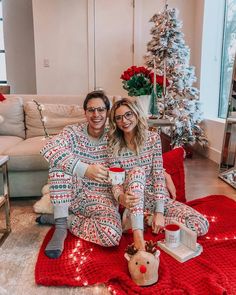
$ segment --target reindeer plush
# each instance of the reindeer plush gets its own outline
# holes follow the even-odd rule
[[[150,241],[145,244],[146,251],[137,250],[133,244],[128,247],[124,256],[128,261],[128,268],[132,279],[137,285],[142,286],[148,286],[154,284],[158,281],[158,277],[159,259],[160,251],[156,249],[156,243]]]

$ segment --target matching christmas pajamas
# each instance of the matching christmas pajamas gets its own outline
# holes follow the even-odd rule
[[[70,231],[75,235],[86,240],[106,247],[118,245],[122,234],[120,216],[118,210],[118,205],[112,194],[110,185],[106,183],[102,184],[89,179],[84,176],[87,167],[92,164],[100,164],[107,167],[108,163],[107,154],[107,138],[106,131],[100,139],[96,140],[90,138],[87,132],[87,123],[79,126],[74,125],[68,126],[58,135],[49,140],[41,152],[50,164],[49,176],[50,186],[50,194],[52,202],[54,205],[54,218],[64,217],[68,217]]]
[[[110,154],[110,165],[124,168],[126,172],[126,180],[123,186],[119,185],[112,187],[116,200],[123,191],[133,191],[133,193],[140,196],[140,203],[130,211],[131,225],[133,229],[143,229],[143,217],[144,213],[152,214],[156,212],[160,212],[164,214],[165,218],[165,223],[168,224],[175,220],[184,224],[189,228],[197,232],[198,236],[203,235],[208,231],[209,224],[206,218],[192,208],[182,203],[175,201],[170,198],[166,188],[162,159],[162,155],[160,138],[158,134],[148,131],[147,137],[144,146],[139,155],[127,149],[124,149],[119,156],[114,158]]]
[[[140,155],[135,154],[129,150],[124,150],[119,157],[114,158],[110,155],[109,160],[110,166],[120,166],[126,170],[126,180],[124,186],[119,186],[113,187],[114,198],[109,184],[102,184],[84,177],[85,172],[89,164],[100,164],[108,167],[107,142],[107,137],[106,133],[98,140],[92,140],[87,133],[87,123],[79,126],[74,125],[66,127],[63,132],[48,141],[46,145],[41,152],[50,164],[49,174],[51,199],[54,206],[54,218],[68,217],[70,231],[75,235],[88,241],[104,246],[111,246],[118,245],[122,234],[120,217],[116,200],[123,189],[132,191],[140,196],[140,202],[138,206],[131,211],[131,220],[133,229],[138,228],[143,228],[143,216],[144,212],[149,213],[160,212],[164,213],[166,225],[174,220],[181,222],[191,229],[202,235],[206,233],[208,229],[208,221],[199,213],[193,209],[181,203],[170,199],[166,187],[162,164],[162,156],[160,139],[157,133],[148,132],[148,136]]]

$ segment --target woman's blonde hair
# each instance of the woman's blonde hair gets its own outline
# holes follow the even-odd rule
[[[144,115],[141,107],[137,101],[126,98],[122,98],[122,99],[118,101],[112,106],[109,117],[109,147],[111,150],[113,155],[118,156],[122,150],[122,149],[127,147],[125,140],[123,131],[118,128],[115,119],[115,113],[118,108],[123,105],[127,106],[134,114],[137,119],[137,124],[135,128],[135,133],[134,137],[132,141],[135,147],[136,154],[139,154],[140,150],[143,146],[146,138],[146,132],[148,128],[146,119]]]

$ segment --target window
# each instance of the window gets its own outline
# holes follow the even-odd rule
[[[219,118],[226,118],[228,109],[228,101],[231,88],[232,76],[234,62],[235,58],[236,50],[236,5],[235,0],[225,0],[225,24],[224,29],[223,46],[222,51],[221,74],[220,96],[219,107]]]
[[[4,45],[3,30],[3,22],[2,5],[2,1],[0,0],[0,84],[4,84],[7,83],[6,74],[6,70],[5,53]]]

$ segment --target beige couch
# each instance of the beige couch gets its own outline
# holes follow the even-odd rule
[[[71,95],[67,96],[57,95],[4,95],[7,99],[0,103],[0,155],[10,155],[10,160],[8,164],[10,188],[10,193],[11,197],[17,197],[40,196],[43,185],[47,182],[48,172],[48,165],[39,152],[44,145],[47,139],[46,134],[55,135],[66,125],[84,122],[85,120],[82,104],[84,99],[84,95]],[[0,186],[2,186],[2,176],[0,179]],[[117,99],[114,97],[110,97],[111,100]],[[44,120],[45,129],[42,120]]]

